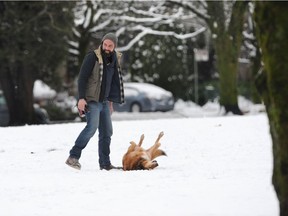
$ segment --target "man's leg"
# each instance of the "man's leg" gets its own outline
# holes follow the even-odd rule
[[[110,147],[111,137],[113,133],[113,129],[112,125],[111,116],[109,108],[108,101],[104,102],[103,103],[103,108],[100,113],[99,130],[98,152],[99,154],[99,162],[100,168],[102,167],[106,167],[110,165],[111,165],[110,158]]]
[[[99,103],[94,102],[90,102],[88,103],[88,107],[89,111],[86,114],[86,119],[87,123],[85,127],[81,132],[75,142],[75,144],[70,151],[70,157],[78,159],[81,157],[82,150],[85,148],[91,138],[92,138],[96,131],[99,125],[99,113],[100,115]]]

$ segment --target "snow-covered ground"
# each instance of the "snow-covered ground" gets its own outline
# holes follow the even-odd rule
[[[155,119],[161,119],[182,118],[186,118],[197,117],[195,118],[204,117],[217,117],[227,115],[231,115],[230,113],[226,114],[224,108],[219,105],[218,100],[208,102],[202,107],[196,104],[191,101],[186,102],[180,99],[175,102],[175,106],[174,110],[167,112],[157,112],[133,113],[133,115],[127,111],[127,113],[123,112],[116,112],[112,115],[113,120],[132,120]],[[254,115],[263,112],[265,112],[265,108],[264,104],[254,104],[249,100],[242,96],[238,96],[238,100],[239,108],[247,115]]]
[[[144,147],[149,147],[154,141],[160,131],[164,131],[165,135],[161,140],[162,148],[169,157],[158,157],[159,167],[151,171],[129,171],[125,172],[120,170],[100,171],[98,165],[97,135],[94,136],[84,151],[80,160],[82,167],[81,171],[74,170],[64,163],[77,136],[86,123],[76,123],[0,128],[0,162],[2,166],[0,170],[0,214],[4,216],[68,216],[74,216],[78,215],[93,216],[97,215],[114,216],[124,215],[129,216],[155,216],[275,216],[279,215],[278,202],[271,182],[272,174],[272,147],[267,116],[263,113],[248,114],[244,116],[219,116],[219,109],[212,106],[201,109],[183,102],[178,104],[175,110],[180,114],[178,118],[169,118],[169,114],[159,119],[154,118],[142,120],[130,116],[130,120],[114,121],[114,133],[111,146],[111,160],[114,165],[120,166],[122,157],[128,147],[131,140],[138,141],[141,134],[145,133]],[[215,110],[218,115],[212,114]],[[197,118],[190,118],[197,115]]]

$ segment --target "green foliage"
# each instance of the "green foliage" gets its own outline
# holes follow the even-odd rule
[[[192,75],[193,63],[193,56],[189,52],[187,44],[183,41],[178,40],[172,37],[160,36],[161,37],[147,36],[144,41],[140,42],[141,46],[136,47],[135,51],[129,52],[131,65],[130,72],[132,81],[141,81],[150,83],[154,83],[164,88],[173,92],[176,97],[185,98],[185,100],[190,95],[185,95],[184,90],[190,87],[193,79]]]
[[[35,79],[41,79],[50,84],[59,82],[55,73],[55,70],[59,64],[64,60],[67,55],[67,39],[71,33],[73,22],[73,14],[71,9],[74,3],[62,2],[13,2],[1,2],[1,7],[2,9],[0,15],[1,22],[0,27],[0,62],[6,62],[11,71],[15,73],[15,69],[17,62],[24,62],[28,66],[30,75]]]
[[[74,3],[64,2],[45,1],[33,2],[22,2],[6,1],[0,3],[0,78],[0,82],[9,108],[10,118],[10,124],[15,125],[31,124],[35,123],[35,116],[33,113],[33,87],[35,79],[40,79],[54,87],[61,84],[58,74],[55,73],[56,69],[66,58],[68,51],[68,45],[67,41],[72,30],[71,26],[74,24],[74,17],[72,10]]]
[[[180,98],[184,100],[190,100],[194,101],[195,97],[194,72],[194,58],[193,47],[198,47],[202,44],[203,46],[203,37],[200,37],[201,41],[191,39],[185,40],[180,40],[173,37],[165,36],[159,36],[149,35],[139,42],[137,47],[126,54],[129,55],[130,68],[129,72],[131,81],[146,82],[155,84],[162,87],[167,90],[171,91],[176,99]],[[210,55],[209,62],[198,62],[198,74],[199,84],[198,88],[199,98],[199,104],[203,105],[209,100],[209,96],[207,94],[206,85],[212,81],[213,66],[212,63],[213,60]]]
[[[180,98],[184,100],[194,100],[194,78],[195,80],[194,71],[194,57],[193,48],[204,46],[203,36],[198,36],[200,37],[184,40],[180,40],[171,36],[163,36],[147,35],[135,45],[135,48],[127,53],[129,61],[129,72],[131,81],[146,82],[155,84],[162,87],[167,90],[171,91],[176,99]],[[201,70],[199,73],[199,80],[207,79],[211,78],[211,73],[210,73],[212,65],[207,68],[207,63],[201,65]],[[183,28],[184,26],[180,24],[174,26],[170,27],[162,27],[161,30],[166,31],[184,32],[185,31],[194,31],[188,28]],[[200,93],[205,94],[203,89],[199,88]],[[210,71],[205,74],[202,71]]]

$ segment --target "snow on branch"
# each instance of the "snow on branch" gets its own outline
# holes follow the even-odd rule
[[[106,14],[106,13],[110,14],[110,18],[104,22],[100,22],[100,24],[95,26],[88,31],[91,32],[96,32],[103,29],[109,25],[112,21],[116,21],[117,22],[119,20],[126,21],[129,23],[142,23],[151,24],[155,23],[160,24],[168,24],[172,23],[176,20],[179,19],[183,20],[187,20],[195,18],[195,14],[188,15],[184,15],[183,11],[184,10],[180,9],[175,14],[171,15],[165,15],[157,14],[153,12],[149,12],[140,10],[136,10],[135,8],[131,7],[128,9],[131,10],[135,13],[147,16],[151,16],[149,17],[137,17],[125,15],[119,16],[119,14],[123,14],[126,10],[122,10],[100,9],[95,15],[93,19],[93,23],[94,23],[99,19],[102,14]]]
[[[90,32],[96,32],[102,29],[103,29],[111,23],[114,19],[115,18],[111,18],[103,22],[96,26],[95,26],[88,31]]]
[[[119,19],[132,22],[136,22],[140,23],[147,22],[157,22],[162,20],[163,19],[159,16],[160,17],[144,18],[139,18],[127,16],[126,15],[124,16],[120,16]]]
[[[100,19],[101,15],[106,14],[122,14],[128,11],[126,10],[120,10],[104,9],[99,9],[95,15],[94,15],[93,19],[93,23],[95,23]]]
[[[182,34],[178,34],[172,31],[159,31],[139,25],[138,25],[128,30],[131,31],[140,31],[138,30],[142,31],[135,37],[125,46],[117,48],[118,51],[126,51],[128,50],[143,37],[148,34],[152,35],[165,36],[172,36],[178,39],[183,40],[185,39],[194,37],[201,33],[205,31],[206,29],[207,28],[203,27],[192,33]],[[116,32],[117,37],[125,31],[125,30],[123,27]]]
[[[243,31],[242,33],[245,39],[254,40],[255,40],[255,36],[254,36],[253,32],[249,33],[247,31]]]
[[[176,13],[172,15],[171,14],[169,15],[162,14],[158,13],[156,13],[153,11],[146,11],[133,8],[135,7],[130,7],[129,9],[136,14],[146,16],[162,19],[179,19],[180,16],[181,18],[184,14],[183,8],[179,8],[177,12],[178,13]]]
[[[89,26],[91,18],[92,12],[91,8],[88,8],[87,11],[85,20],[83,25],[85,29],[86,28]]]
[[[95,4],[84,4],[85,13],[79,14],[78,23],[81,25],[91,33],[95,33],[104,29],[109,29],[113,23],[117,26],[113,29],[118,28],[116,34],[118,37],[128,32],[133,32],[137,35],[125,46],[117,48],[120,51],[128,50],[137,42],[146,35],[171,36],[181,40],[194,37],[207,29],[201,25],[198,30],[192,33],[177,33],[173,31],[163,31],[155,30],[150,26],[156,24],[157,28],[161,25],[168,25],[171,27],[175,23],[186,20],[186,22],[191,24],[199,12],[206,18],[210,18],[205,12],[204,2],[202,4],[201,9],[197,9],[189,1],[166,0],[168,1],[156,1],[157,4],[143,4],[144,7],[136,8],[129,4],[124,4],[122,8],[115,9],[111,2],[107,2],[106,8],[95,8]],[[77,37],[81,37],[81,33],[76,30],[80,29],[74,28],[73,32]],[[167,2],[171,4],[178,5],[179,7],[172,9],[168,7]],[[185,7],[194,8],[188,14]],[[148,5],[150,9],[143,9]],[[193,11],[197,10],[197,14]]]
[[[196,8],[193,4],[193,1],[189,1],[175,0],[168,0],[167,3],[169,3],[173,5],[178,5],[178,6],[186,8],[194,13],[199,17],[205,20],[207,20],[211,18],[206,12]],[[208,5],[204,6],[206,5],[202,2],[201,1],[201,5],[203,5],[205,9],[207,6]]]
[[[73,33],[76,37],[80,38],[81,36],[81,35],[77,30],[76,28],[72,28]]]

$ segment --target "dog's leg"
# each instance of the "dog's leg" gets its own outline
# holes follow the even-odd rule
[[[161,138],[162,136],[163,138],[164,132],[163,131],[159,133],[158,137],[155,142],[155,145],[157,142],[158,144]]]
[[[140,138],[140,140],[138,146],[140,147],[142,145],[144,138],[144,134],[142,134]]]
[[[151,160],[158,156],[162,155],[166,155],[164,151],[163,153],[163,151],[158,149],[159,148],[161,144],[159,142],[161,138],[161,136],[162,138],[164,134],[163,132],[159,132],[161,133],[159,134],[157,140],[156,138],[155,144],[148,149],[146,151]]]
[[[130,147],[128,149],[127,153],[134,151],[137,145],[135,145],[137,144],[133,141],[130,142]]]
[[[152,160],[156,158],[156,157],[163,156],[167,156],[167,155],[163,150],[159,149],[159,148],[161,144],[159,143],[157,143],[155,144],[147,150],[146,151],[148,155],[150,160]]]

